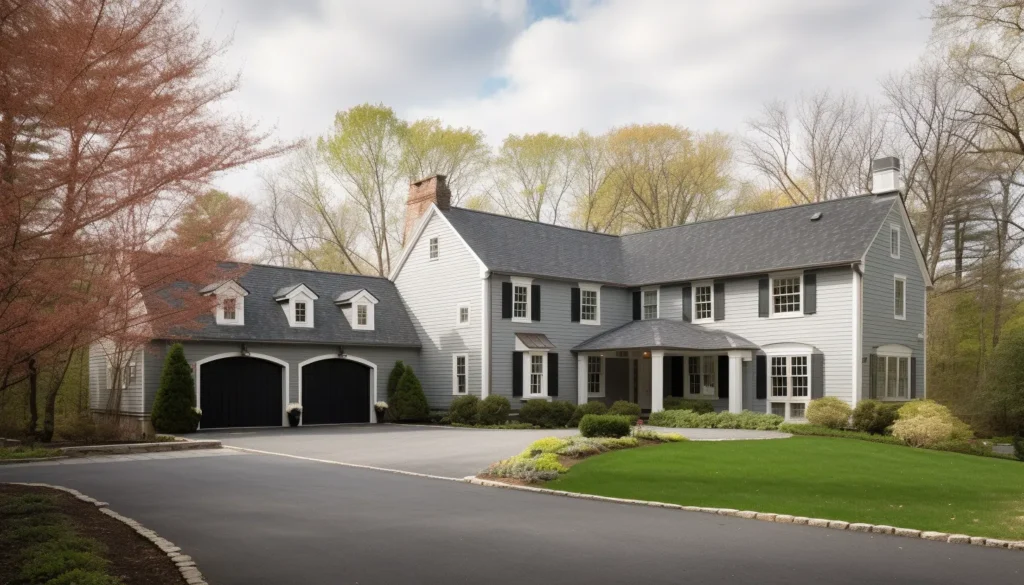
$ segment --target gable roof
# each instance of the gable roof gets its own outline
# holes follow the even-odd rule
[[[601,234],[453,207],[442,213],[489,269],[495,272],[635,286],[852,263],[860,261],[889,211],[899,199],[897,195],[874,195],[870,194],[682,225],[621,236]]]
[[[221,266],[228,270],[249,269],[235,280],[249,292],[244,305],[244,325],[216,325],[213,314],[200,316],[198,328],[181,329],[169,337],[208,340],[250,342],[317,343],[336,345],[377,345],[419,347],[420,341],[395,285],[386,278],[324,272],[264,265],[244,265],[225,263]],[[317,294],[333,297],[345,291],[367,291],[380,301],[375,307],[375,330],[353,330],[339,307],[332,302],[318,302],[313,305],[315,327],[290,327],[286,313],[275,299],[282,290],[291,291],[299,281]]]

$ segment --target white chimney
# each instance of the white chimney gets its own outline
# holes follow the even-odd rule
[[[872,178],[872,187],[871,192],[874,194],[885,194],[899,191],[899,181],[900,159],[896,157],[886,157],[873,160],[871,164]]]

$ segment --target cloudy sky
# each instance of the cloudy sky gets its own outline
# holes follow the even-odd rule
[[[599,131],[627,123],[668,122],[703,130],[739,132],[765,101],[788,98],[827,87],[877,95],[878,79],[913,64],[928,48],[930,0],[226,0],[185,0],[198,17],[206,33],[218,39],[233,38],[223,66],[241,74],[241,88],[228,105],[288,139],[322,134],[329,129],[335,112],[366,102],[387,104],[408,120],[432,115],[452,125],[478,127],[494,145],[509,133]],[[249,168],[222,179],[221,186],[237,194],[255,196],[260,168]]]

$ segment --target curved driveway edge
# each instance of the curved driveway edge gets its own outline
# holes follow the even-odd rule
[[[991,538],[894,527],[890,526],[803,517],[797,516],[722,508],[685,506],[671,503],[620,498],[572,492],[513,484],[479,478],[475,476],[466,476],[465,481],[474,485],[526,491],[573,498],[595,500],[616,503],[703,513],[780,523],[812,526],[816,527],[882,534],[935,541],[1024,551],[1024,541],[1011,541]]]
[[[99,501],[74,489],[61,486],[42,483],[12,482],[5,482],[11,485],[17,485],[47,488],[65,492],[84,502],[93,504],[98,507],[100,512],[125,524],[141,536],[145,538],[166,554],[177,566],[184,581],[189,585],[207,585],[207,584],[191,557],[182,553],[180,548],[134,520],[111,510],[106,502]]]

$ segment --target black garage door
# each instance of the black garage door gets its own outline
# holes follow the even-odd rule
[[[311,363],[302,367],[302,384],[303,424],[326,424],[370,422],[370,368],[359,363],[343,359],[328,359]]]
[[[283,421],[282,366],[262,359],[244,357],[232,357],[205,363],[200,366],[200,406],[202,410],[201,427],[208,428],[267,426],[281,426]]]

